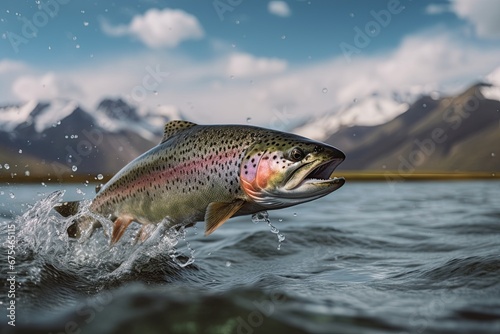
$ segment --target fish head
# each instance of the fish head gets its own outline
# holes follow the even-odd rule
[[[240,180],[242,188],[250,200],[267,209],[282,208],[313,200],[324,196],[340,188],[345,182],[344,177],[333,177],[332,174],[337,166],[345,159],[344,153],[329,145],[291,134],[279,133],[264,138],[256,142],[247,149],[240,168]]]

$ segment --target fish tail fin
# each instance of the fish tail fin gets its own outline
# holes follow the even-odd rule
[[[87,216],[83,216],[73,220],[72,224],[67,228],[67,233],[69,237],[84,240],[91,236],[95,228],[96,228],[102,225],[99,222],[92,218]],[[66,202],[60,203],[53,207],[53,209],[65,218],[73,216],[77,214],[80,208],[81,201],[70,201]]]

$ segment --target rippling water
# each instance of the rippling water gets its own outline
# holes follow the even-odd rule
[[[49,209],[59,199],[57,193],[47,197],[54,190],[65,189],[64,200],[92,198],[90,186],[41,187],[24,185],[0,188],[1,274],[8,278],[7,247],[8,225],[15,225],[15,291],[15,327],[8,325],[9,282],[2,278],[0,288],[2,312],[0,328],[3,332],[56,333],[264,333],[269,332],[304,333],[500,333],[500,182],[481,182],[361,183],[349,182],[340,190],[325,198],[293,208],[269,212],[272,224],[287,238],[279,245],[277,236],[265,222],[253,223],[250,217],[240,217],[231,220],[209,237],[203,237],[203,225],[178,232],[160,231],[143,245],[132,245],[134,228],[112,249],[100,229],[85,243],[69,241],[62,231],[67,223]]]

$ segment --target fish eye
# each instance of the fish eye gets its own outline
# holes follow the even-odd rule
[[[288,156],[289,160],[294,161],[292,162],[297,162],[301,160],[305,157],[305,153],[299,148],[298,147],[294,147],[289,151]]]

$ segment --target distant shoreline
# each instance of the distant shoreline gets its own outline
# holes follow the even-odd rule
[[[336,171],[333,176],[341,177],[345,177],[347,181],[385,181],[389,182],[412,181],[419,181],[474,180],[500,180],[500,173],[488,172],[419,172],[402,174],[397,171]],[[27,183],[25,184],[42,183],[52,184],[63,183],[87,183],[91,184],[106,183],[113,175],[106,175],[99,181],[95,175],[72,175],[53,176],[41,175],[33,175],[28,176],[22,175],[0,175],[0,182],[10,184]]]

